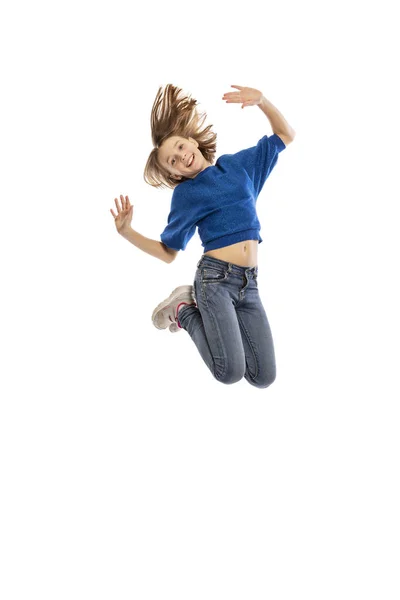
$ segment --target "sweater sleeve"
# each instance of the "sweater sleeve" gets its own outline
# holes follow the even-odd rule
[[[256,146],[242,150],[235,154],[234,157],[246,171],[254,186],[256,197],[259,194],[264,184],[270,173],[276,164],[278,158],[278,154],[283,151],[286,147],[284,143],[278,135],[274,134],[270,136],[265,135],[259,140]]]
[[[188,243],[193,236],[196,230],[196,224],[190,211],[181,208],[179,200],[180,196],[177,192],[177,188],[175,188],[171,204],[171,209],[168,218],[168,223],[164,230],[161,234],[160,239],[166,246],[175,250],[185,250]]]

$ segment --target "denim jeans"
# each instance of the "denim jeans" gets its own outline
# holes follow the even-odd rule
[[[267,316],[260,298],[257,283],[258,267],[244,267],[220,260],[203,254],[198,263],[193,286],[197,306],[191,305],[183,306],[179,313],[180,326],[188,332],[198,349],[201,356],[214,377],[221,383],[230,384],[236,383],[244,377],[252,385],[258,388],[266,388],[275,380],[276,374],[275,356],[272,336]]]

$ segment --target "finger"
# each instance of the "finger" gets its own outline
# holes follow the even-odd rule
[[[116,216],[112,209],[110,209],[110,211],[114,218],[116,218],[117,214]]]
[[[125,204],[124,197],[121,193],[120,197],[123,210],[125,210]]]
[[[115,203],[117,208],[118,214],[121,210],[121,209],[118,203],[118,199],[116,198],[115,199]]]
[[[223,98],[227,101],[225,102],[230,102],[230,103],[234,102],[239,103],[237,102],[242,102],[242,98],[241,98],[240,94],[236,95]]]
[[[244,89],[244,87],[242,86],[232,85],[230,86],[240,90]]]
[[[239,92],[229,92],[224,94],[224,98],[239,98],[241,95],[241,93]]]

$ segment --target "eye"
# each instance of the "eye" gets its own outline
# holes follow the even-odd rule
[[[176,159],[172,159],[171,161],[171,165],[173,165],[175,160]],[[180,149],[184,146],[183,145],[184,144],[179,145],[179,149]]]

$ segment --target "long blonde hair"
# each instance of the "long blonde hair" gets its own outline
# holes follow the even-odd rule
[[[144,180],[153,187],[157,187],[174,189],[178,184],[188,179],[183,176],[178,182],[160,163],[158,157],[158,149],[167,138],[173,135],[177,135],[186,138],[191,137],[199,143],[198,148],[209,163],[213,164],[215,159],[217,134],[211,131],[212,124],[202,128],[207,113],[198,113],[196,109],[197,101],[186,95],[179,97],[182,90],[170,84],[166,84],[164,93],[161,86],[157,93],[151,112],[151,134],[154,147],[149,156],[144,171]]]

